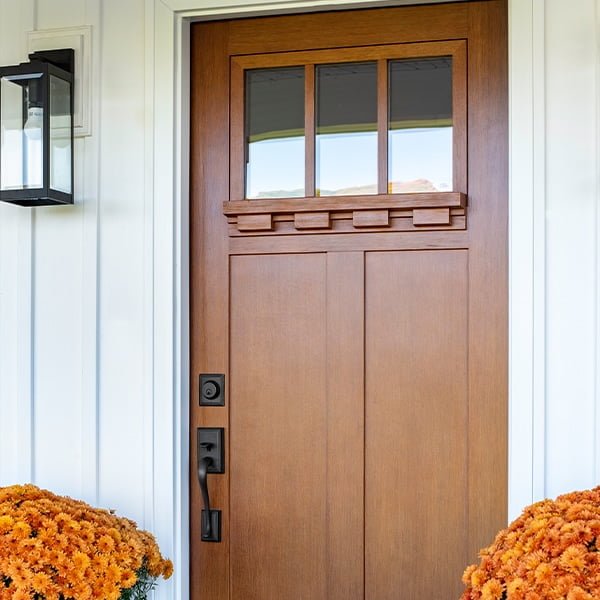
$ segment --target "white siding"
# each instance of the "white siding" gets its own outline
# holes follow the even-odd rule
[[[566,3],[561,0],[511,0],[510,5],[511,212],[510,230],[511,250],[511,323],[510,514],[515,515],[527,502],[578,488],[591,487],[600,483],[599,370],[599,235],[600,61],[598,0],[588,0]]]
[[[153,468],[152,431],[153,407],[151,361],[152,346],[151,319],[152,254],[147,252],[147,197],[144,193],[146,139],[153,133],[146,131],[146,3],[142,0],[18,0],[0,0],[0,64],[13,64],[27,59],[27,31],[86,25],[92,25],[92,135],[75,140],[76,206],[70,207],[19,208],[4,204],[0,206],[0,485],[28,481],[114,508],[152,529]],[[167,552],[171,543],[163,540]]]
[[[172,379],[156,375],[182,366],[185,381],[185,355],[156,339],[178,342],[171,267],[157,260],[157,247],[168,248],[175,207],[170,191],[179,181],[155,191],[151,165],[164,149],[154,145],[174,132],[153,130],[155,109],[172,111],[171,81],[153,82],[156,64],[169,61],[170,47],[154,46],[155,32],[172,32],[172,8],[224,6],[235,3],[181,0],[0,0],[0,65],[26,60],[28,30],[92,25],[92,136],[76,139],[76,204],[72,207],[27,209],[0,204],[0,485],[29,481],[121,511],[158,533],[163,550],[170,555],[186,533],[179,531],[172,483],[186,459],[177,460],[178,399]],[[599,188],[600,96],[599,0],[510,0],[511,58],[511,485],[511,514],[535,498],[600,483],[599,336]],[[161,598],[177,596],[172,585],[162,587]],[[262,6],[290,6],[290,2],[261,2]],[[244,0],[242,10],[256,10]]]
[[[546,318],[547,362],[546,494],[553,495],[571,487],[595,485],[596,477],[594,460],[597,431],[595,419],[596,393],[595,385],[597,332],[596,328],[598,271],[596,251],[598,228],[597,216],[598,198],[598,48],[595,0],[578,0],[576,11],[559,0],[547,2],[546,17],[546,108],[547,162],[546,191],[547,255],[546,277],[547,285],[547,314]]]

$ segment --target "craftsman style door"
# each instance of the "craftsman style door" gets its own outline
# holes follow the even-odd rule
[[[192,27],[191,128],[191,589],[194,600],[448,600],[460,596],[462,571],[506,520],[507,474],[507,46],[505,1],[492,0],[427,6],[363,10],[200,23]]]

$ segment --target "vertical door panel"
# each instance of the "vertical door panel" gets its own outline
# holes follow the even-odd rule
[[[363,253],[338,254],[328,259],[326,254],[235,256],[231,258],[231,387],[230,426],[231,562],[232,598],[242,600],[296,598],[340,600],[362,594],[363,437],[362,412],[363,298],[362,289]]]
[[[326,508],[323,496],[326,473],[326,373],[325,364],[326,342],[326,258],[324,254],[231,257],[231,375],[230,438],[231,551],[232,598],[239,600],[260,600],[298,597],[325,598],[324,541]]]
[[[467,439],[465,435],[468,415],[467,377],[467,251],[369,252],[366,259],[366,557],[366,598],[380,600],[459,597],[460,577],[466,561],[465,537],[467,509]]]

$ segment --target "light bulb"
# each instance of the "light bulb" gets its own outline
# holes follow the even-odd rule
[[[42,137],[43,115],[43,108],[39,107],[30,107],[28,110],[28,118],[24,127],[24,132],[29,140],[40,140]]]

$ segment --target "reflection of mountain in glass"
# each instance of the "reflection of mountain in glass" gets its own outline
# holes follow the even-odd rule
[[[399,182],[389,182],[388,187],[388,193],[402,193],[437,192],[451,191],[451,188],[449,184],[435,184],[427,179],[422,178],[414,180]]]
[[[388,187],[389,189],[388,193],[400,194],[405,193],[420,193],[433,192],[450,191],[450,187],[437,187],[430,181],[426,179],[416,179],[416,180],[401,182],[390,182]],[[333,190],[318,190],[317,195],[321,197],[334,196],[349,196],[372,195],[377,193],[374,185],[367,185],[365,186],[358,186]],[[259,199],[297,197],[303,195],[303,188],[291,190],[274,190],[266,192],[261,192],[255,197]]]
[[[377,64],[373,62],[349,63],[317,66],[316,73],[317,100],[316,105],[316,180],[317,195],[377,194]],[[355,188],[362,191],[354,192]]]
[[[452,189],[453,121],[452,94],[452,57],[438,57],[389,61],[389,81],[388,176],[389,182],[388,189],[390,193],[448,191]]]

